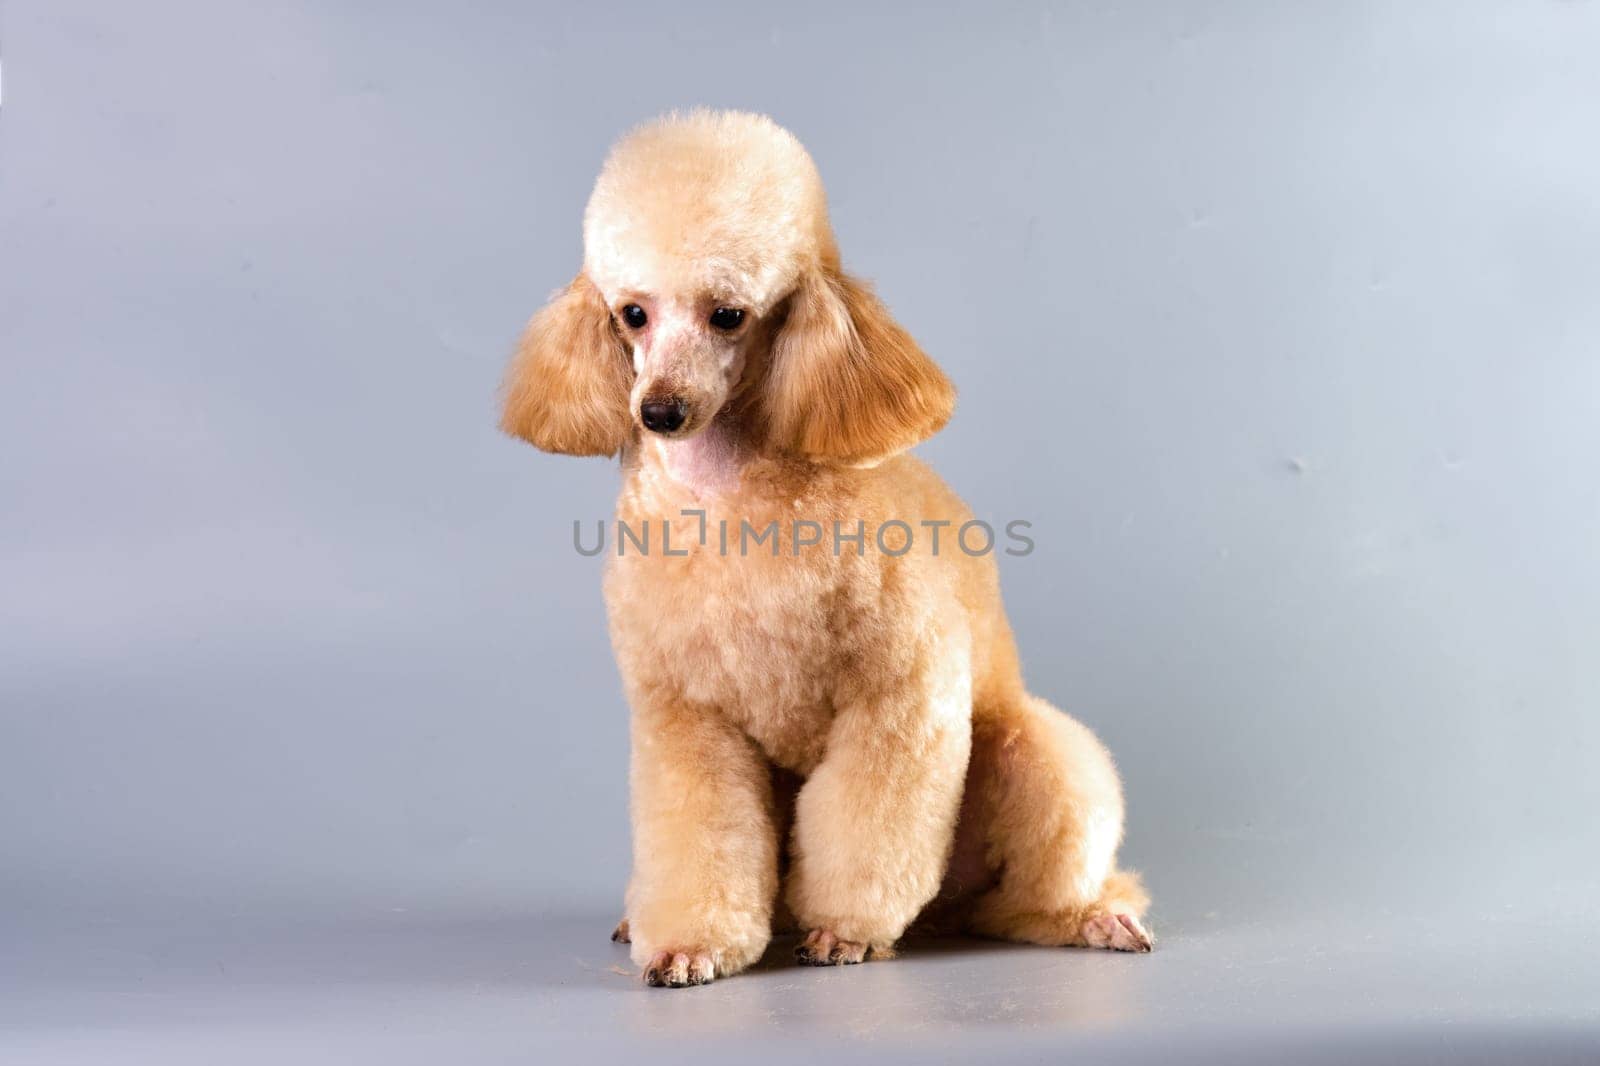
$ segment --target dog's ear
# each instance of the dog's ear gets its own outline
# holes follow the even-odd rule
[[[627,348],[615,328],[605,300],[589,278],[581,274],[529,322],[504,382],[501,429],[546,451],[583,456],[616,454],[626,443],[632,430],[628,408],[632,371]]]
[[[787,317],[774,341],[765,398],[771,442],[778,450],[819,461],[867,465],[908,449],[941,429],[953,411],[955,396],[953,385],[864,283],[838,272],[824,269],[809,271],[790,298]]]

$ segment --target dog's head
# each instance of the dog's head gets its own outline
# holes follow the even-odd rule
[[[817,169],[798,140],[763,116],[699,111],[642,127],[617,144],[603,167],[585,214],[583,272],[531,321],[508,377],[502,428],[548,451],[582,455],[614,454],[638,433],[690,438],[735,402],[748,412],[767,449],[816,461],[870,463],[910,447],[940,429],[953,409],[954,393],[947,379],[865,286],[842,272]]]

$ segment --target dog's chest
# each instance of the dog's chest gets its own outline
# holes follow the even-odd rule
[[[772,554],[768,543],[752,551],[741,551],[741,521],[733,519],[725,547],[720,515],[708,514],[703,545],[698,516],[651,523],[649,551],[637,551],[631,539],[609,562],[606,589],[617,662],[636,692],[661,694],[717,709],[748,735],[778,764],[806,774],[819,762],[832,716],[831,691],[837,668],[835,568],[814,552]],[[626,508],[618,519],[630,523]]]

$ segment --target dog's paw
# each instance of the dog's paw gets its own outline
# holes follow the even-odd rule
[[[712,983],[716,975],[715,957],[709,952],[698,949],[687,949],[683,951],[657,951],[643,971],[643,979],[646,986],[678,988]]]
[[[829,931],[820,929],[811,931],[795,949],[795,955],[798,962],[803,965],[819,966],[856,964],[865,961],[873,952],[867,944],[838,939]]]
[[[629,924],[628,918],[623,917],[616,926],[611,935],[612,942],[626,944],[631,943]]]
[[[1122,913],[1101,913],[1085,919],[1082,926],[1082,935],[1087,946],[1122,951],[1144,953],[1152,950],[1153,938],[1135,916]]]

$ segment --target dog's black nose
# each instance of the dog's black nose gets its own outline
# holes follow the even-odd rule
[[[673,432],[684,423],[686,415],[686,406],[680,401],[660,401],[650,400],[642,403],[640,410],[641,421],[646,428],[654,432],[667,433]]]

